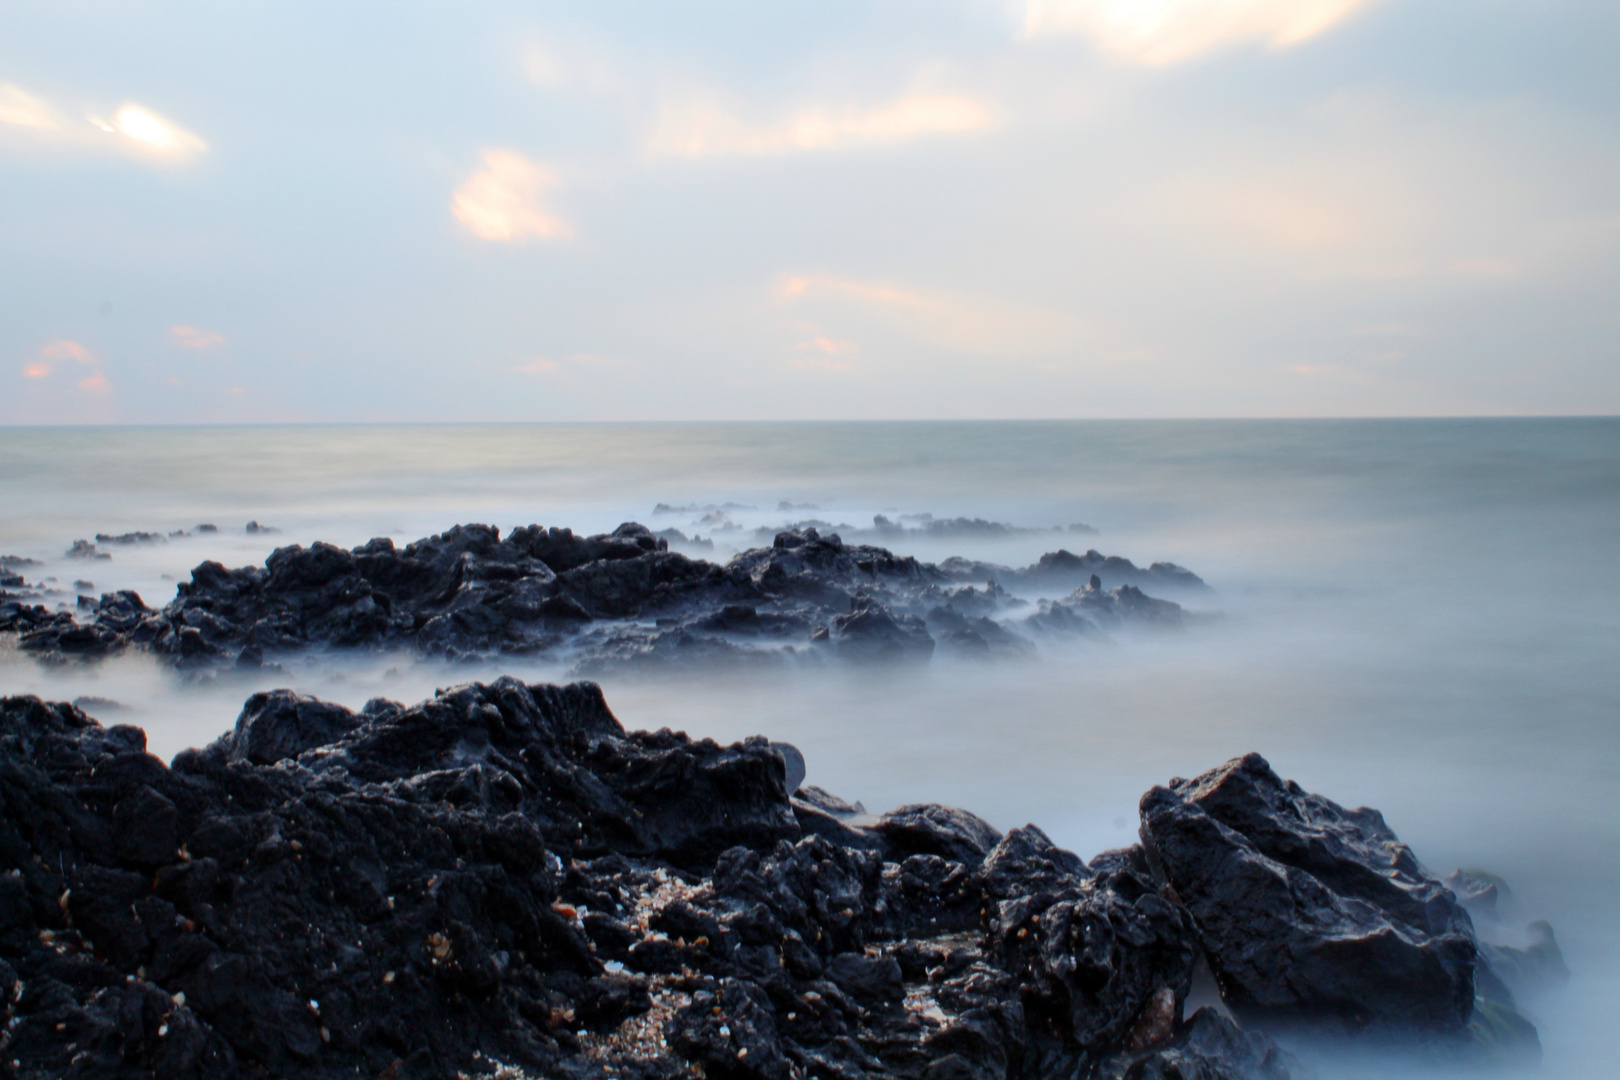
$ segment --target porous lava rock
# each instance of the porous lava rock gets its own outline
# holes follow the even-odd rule
[[[877,817],[812,787],[788,790],[805,773],[796,751],[758,736],[726,746],[668,731],[626,732],[593,684],[531,685],[508,678],[447,688],[413,707],[376,698],[357,713],[283,690],[252,697],[233,731],[164,765],[133,726],[104,727],[73,706],[20,696],[0,700],[0,1074],[35,1080],[50,1078],[502,1077],[772,1080],[1035,1080],[1056,1075],[1116,1080],[1287,1080],[1294,1066],[1266,1036],[1205,1009],[1183,1017],[1200,951],[1213,957],[1203,899],[1189,880],[1165,876],[1167,843],[1105,853],[1088,864],[1030,825],[1002,835],[972,814],[928,804]],[[1326,852],[1301,857],[1337,883],[1364,880],[1402,857],[1319,839]],[[1253,835],[1297,832],[1302,794],[1284,786],[1285,800],[1248,808]],[[1323,977],[1334,957],[1324,954],[1277,978]],[[1370,980],[1354,952],[1340,957],[1340,980]],[[1318,833],[1340,820],[1311,802]],[[1331,898],[1301,921],[1337,917]]]

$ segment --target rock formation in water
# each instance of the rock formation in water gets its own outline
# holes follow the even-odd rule
[[[639,524],[625,524],[610,534],[579,537],[567,529],[526,526],[503,538],[495,527],[467,524],[401,548],[383,538],[348,551],[325,543],[278,548],[261,567],[229,569],[216,562],[201,563],[162,611],[150,611],[133,591],[110,592],[88,605],[87,620],[0,596],[0,630],[18,632],[22,649],[56,658],[98,656],[136,644],[180,663],[247,662],[317,646],[407,648],[438,656],[552,653],[588,675],[616,666],[688,666],[695,660],[752,665],[826,656],[858,662],[926,661],[937,648],[969,656],[1028,652],[1042,635],[1096,634],[1128,624],[1177,628],[1183,620],[1180,605],[1145,595],[1133,581],[1203,582],[1169,563],[1139,570],[1126,559],[1056,552],[1023,572],[952,559],[939,566],[809,530],[778,533],[770,546],[742,552],[724,566],[669,551],[667,541]],[[1044,591],[1035,611],[1011,590]]]
[[[508,679],[453,688],[411,708],[375,699],[359,713],[282,690],[252,697],[231,733],[164,766],[132,726],[103,727],[72,706],[23,697],[0,700],[0,1070],[19,1078],[450,1077],[1013,1080],[1053,1077],[1285,1080],[1300,1073],[1260,1028],[1278,1018],[1361,1041],[1394,1034],[1461,1060],[1504,1049],[1534,1053],[1535,1031],[1505,1004],[1484,1005],[1479,988],[1513,976],[1492,970],[1454,896],[1424,871],[1371,810],[1348,811],[1281,781],[1254,755],[1143,797],[1143,844],[1082,861],[1030,825],[1003,835],[970,813],[942,806],[907,806],[877,818],[814,787],[789,788],[805,775],[797,752],[758,736],[726,747],[673,732],[625,732],[593,684],[533,685]],[[1242,1028],[1213,1007],[1187,1007],[1205,957]]]

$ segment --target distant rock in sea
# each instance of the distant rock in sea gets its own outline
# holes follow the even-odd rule
[[[1177,629],[1183,622],[1179,604],[1143,593],[1142,587],[1205,588],[1197,576],[1166,562],[1141,569],[1124,558],[1058,551],[1021,570],[953,558],[937,565],[807,528],[785,531],[720,565],[670,550],[671,543],[694,550],[713,543],[628,522],[609,534],[579,536],[567,529],[526,526],[504,537],[490,525],[464,525],[400,548],[384,537],[348,551],[325,543],[277,548],[260,567],[229,569],[215,561],[199,564],[168,606],[156,612],[126,589],[80,600],[87,621],[11,599],[0,606],[0,630],[20,633],[20,648],[48,658],[94,658],[134,645],[186,665],[243,661],[253,665],[311,647],[406,648],[445,657],[547,652],[586,674],[619,667],[662,668],[821,662],[910,663],[927,661],[938,648],[962,656],[1027,654],[1044,638],[1106,634],[1126,627]]]

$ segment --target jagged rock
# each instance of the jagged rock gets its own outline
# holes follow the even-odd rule
[[[1155,1017],[1169,1030],[1190,988],[1197,955],[1191,918],[1182,906],[1160,894],[1155,883],[1124,868],[1107,875],[1094,875],[1080,858],[1055,847],[1039,830],[1030,825],[1004,838],[980,869],[985,886],[984,922],[991,950],[1023,986],[1025,1010],[1045,1019],[1070,1042],[1085,1047],[1116,1046]]]
[[[567,529],[525,526],[504,537],[492,526],[465,524],[400,548],[384,537],[349,550],[323,543],[278,547],[261,566],[229,569],[214,561],[199,564],[162,612],[149,610],[138,595],[128,590],[80,600],[84,621],[40,617],[19,607],[0,609],[0,630],[41,631],[29,648],[51,658],[100,656],[132,644],[148,648],[178,665],[264,666],[280,655],[314,647],[407,648],[446,658],[548,652],[584,675],[622,669],[669,670],[703,666],[761,667],[835,659],[860,663],[927,662],[939,642],[956,657],[1030,654],[1035,645],[1023,631],[1093,633],[1129,622],[1175,624],[1181,609],[1127,586],[1044,601],[1037,615],[1016,627],[997,618],[1025,603],[988,576],[984,588],[954,585],[947,570],[873,546],[849,545],[812,527],[778,532],[769,547],[742,552],[723,567],[668,550],[668,540],[633,522],[606,534],[582,537]]]
[[[111,559],[112,555],[97,551],[95,544],[87,540],[80,539],[74,541],[72,545],[64,554],[65,558],[73,559],[107,561]]]
[[[1249,754],[1193,780],[1177,780],[1146,793],[1141,804],[1143,845],[1151,862],[1190,911],[1224,999],[1238,1014],[1277,1021],[1326,1022],[1351,1030],[1374,1026],[1457,1033],[1466,1026],[1473,1012],[1477,946],[1469,918],[1450,891],[1424,869],[1373,809],[1348,810],[1279,778],[1260,755]]]
[[[285,692],[250,698],[239,730],[164,767],[135,727],[103,727],[72,706],[0,698],[0,1009],[5,1009],[5,1054],[20,1076],[412,1078],[511,1071],[578,1079],[607,1072],[647,1080],[684,1077],[898,1076],[913,1080],[988,1080],[1055,1075],[1138,1080],[1285,1080],[1290,1065],[1271,1043],[1206,1010],[1180,1020],[1195,955],[1209,944],[1198,897],[1154,876],[1172,843],[1105,853],[1088,865],[1030,825],[1001,837],[977,818],[938,806],[901,808],[870,829],[863,809],[813,788],[787,789],[800,773],[787,746],[758,737],[725,747],[670,732],[625,732],[592,685],[548,686],[508,680],[454,687],[412,707],[376,698],[357,714]],[[1365,826],[1367,818],[1285,788],[1282,802],[1247,808],[1251,848],[1299,830],[1303,805],[1318,851],[1299,856],[1342,887],[1357,874],[1321,868],[1345,843],[1340,815]],[[1525,1046],[1522,1018],[1489,1002],[1473,1014],[1474,1037]],[[806,810],[836,823],[865,846],[800,828]],[[283,744],[263,753],[237,747],[261,734]],[[1206,791],[1204,818],[1231,810]]]
[[[140,544],[165,543],[167,539],[163,534],[134,531],[116,535],[97,533],[94,540],[99,544],[116,544],[126,546]]]
[[[1144,1051],[1122,1054],[1104,1064],[1096,1080],[1288,1080],[1302,1077],[1297,1060],[1260,1032],[1245,1032],[1208,1006],[1200,1009],[1163,1044]]]
[[[967,811],[937,804],[914,804],[904,806],[883,815],[870,827],[896,851],[908,854],[932,854],[961,863],[976,868],[1001,840],[1000,834],[986,822]]]
[[[298,756],[308,750],[332,744],[357,726],[360,721],[347,708],[286,690],[256,693],[248,699],[229,739],[228,753],[231,759],[267,765]]]
[[[923,621],[915,616],[896,615],[866,594],[858,594],[851,603],[851,611],[833,617],[824,637],[813,636],[812,640],[826,640],[840,657],[854,661],[886,663],[925,662],[931,657],[935,644]]]

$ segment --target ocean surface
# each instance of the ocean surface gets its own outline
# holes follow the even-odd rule
[[[1542,1030],[1545,1077],[1612,1076],[1611,1032],[1620,990],[1620,419],[1390,420],[1386,421],[849,423],[0,429],[0,553],[40,560],[22,571],[63,594],[131,587],[158,607],[198,562],[257,563],[279,544],[414,539],[462,522],[560,525],[595,533],[629,520],[711,538],[716,560],[755,543],[755,530],[807,519],[867,528],[876,514],[984,518],[1027,531],[938,542],[912,536],[888,546],[930,561],[957,554],[1021,566],[1058,547],[1179,563],[1204,577],[1214,591],[1183,600],[1192,616],[1185,632],[1045,646],[1034,659],[879,672],[816,669],[745,678],[696,670],[674,678],[604,678],[607,699],[627,728],[672,727],[726,741],[758,732],[801,747],[812,782],[878,812],[908,801],[943,801],[975,811],[1002,830],[1032,821],[1084,857],[1134,840],[1137,798],[1150,786],[1259,750],[1281,774],[1347,805],[1374,805],[1434,872],[1480,867],[1507,878],[1524,916],[1552,921],[1575,976],[1567,991],[1522,1004]],[[566,677],[541,661],[455,666],[397,655],[309,656],[281,676],[187,681],[140,655],[55,670],[0,648],[0,692],[94,699],[92,715],[146,727],[153,751],[165,757],[227,730],[251,690],[284,684],[356,707],[377,694],[412,703],[451,683],[508,672],[532,680]],[[136,545],[100,544],[111,560],[64,560],[72,541],[134,531],[167,533],[207,522],[219,531]],[[1376,1065],[1323,1061],[1322,1077],[1391,1075]],[[249,520],[279,531],[249,534]]]

